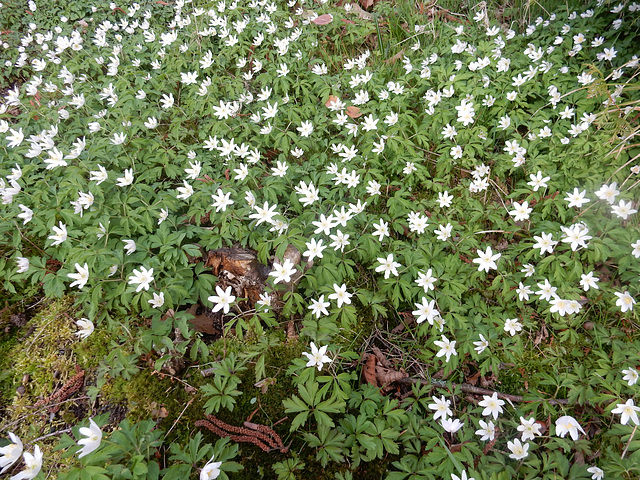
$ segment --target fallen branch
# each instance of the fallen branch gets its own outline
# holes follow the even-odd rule
[[[487,389],[464,383],[462,384],[451,384],[451,388],[460,387],[461,391],[465,393],[480,395],[490,395],[497,394],[498,398],[510,401],[516,403],[525,403],[546,402],[551,405],[565,405],[569,404],[568,399],[547,399],[525,400],[522,396],[502,393],[500,392]],[[396,380],[396,383],[406,384],[423,383],[428,384],[428,380],[412,377],[408,377]],[[446,384],[442,385],[435,383],[432,384],[439,388],[449,388]]]
[[[36,442],[43,440],[43,439],[58,435],[71,432],[73,428],[69,428],[65,429],[53,432],[50,433],[42,436],[30,441],[29,443],[33,444]]]

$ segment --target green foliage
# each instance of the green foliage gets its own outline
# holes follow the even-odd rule
[[[1,397],[18,412],[0,426],[6,432],[39,398],[48,398],[76,363],[86,370],[87,416],[104,400],[126,400],[129,418],[116,427],[97,417],[106,434],[99,449],[75,463],[79,426],[60,440],[62,478],[177,479],[197,477],[204,464],[220,462],[220,479],[237,473],[245,465],[247,477],[309,478],[308,471],[336,478],[426,479],[456,476],[482,478],[589,478],[597,465],[613,478],[637,478],[640,448],[631,419],[619,426],[617,405],[636,398],[640,343],[636,325],[640,246],[636,212],[638,69],[636,3],[550,8],[537,19],[535,2],[515,2],[504,7],[465,3],[461,13],[410,2],[379,1],[369,13],[348,4],[289,2],[141,2],[124,6],[71,1],[36,6],[8,0],[1,7],[4,79],[0,113],[1,186],[0,236],[2,295],[10,302],[40,290],[47,299],[73,296],[52,305],[53,315],[36,319],[34,332],[9,325],[0,353],[15,358],[14,366],[1,359],[0,385],[13,391],[27,377],[24,397]],[[193,419],[215,413],[237,426],[252,418],[289,430],[290,454],[264,462],[252,448],[192,432]],[[248,285],[228,271],[216,277],[204,261],[206,251],[234,245],[254,250],[268,276],[260,303],[245,297]],[[215,308],[223,336],[214,340],[193,330],[190,306]],[[509,395],[499,410],[484,411],[488,398],[477,385]],[[171,410],[166,433],[148,415],[153,402]],[[578,437],[562,436],[557,421],[567,415],[582,426]],[[97,328],[86,340],[76,336],[83,316]],[[41,436],[41,420],[19,431],[29,441]],[[292,245],[304,258],[291,266],[281,260]],[[490,419],[499,434],[480,441]],[[437,402],[449,401],[450,414],[438,416]],[[529,418],[538,426],[528,439],[523,429]],[[234,299],[220,300],[220,287],[228,287]],[[522,32],[508,30],[509,19],[522,24]],[[207,366],[215,371],[204,380],[197,371]],[[518,454],[516,438],[530,450]]]

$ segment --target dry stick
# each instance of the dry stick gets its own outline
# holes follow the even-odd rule
[[[195,397],[192,397],[188,402],[184,408],[176,419],[171,427],[167,432],[165,435],[165,439],[166,438],[176,425],[185,412],[186,410],[195,399]]]
[[[452,388],[460,387],[463,393],[467,393],[481,395],[492,395],[495,393],[499,398],[519,403],[546,402],[551,405],[566,405],[569,403],[567,399],[548,399],[526,400],[522,397],[523,396],[507,394],[467,384],[451,384]],[[396,380],[396,383],[412,384],[420,382],[425,383],[429,383],[426,380],[418,378],[409,377],[402,379]],[[433,383],[434,386],[441,388],[447,388],[449,386]]]
[[[52,436],[54,436],[65,433],[68,433],[72,431],[72,428],[67,428],[67,429],[56,431],[43,436],[37,438],[28,442],[28,443],[32,444],[36,442]]]
[[[87,399],[91,399],[91,396],[83,396],[65,400],[60,402],[42,407],[34,411],[19,418],[15,421],[1,428],[0,429],[0,433],[7,431],[12,427],[20,423],[27,418],[35,415],[44,410],[46,410],[51,407],[75,401]],[[99,394],[96,398],[100,397]]]
[[[629,447],[632,440],[638,427],[638,425],[635,425],[633,430],[627,443],[624,450],[621,455],[621,459],[624,459]]]

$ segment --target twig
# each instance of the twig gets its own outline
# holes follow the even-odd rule
[[[461,392],[479,395],[492,395],[495,393],[499,398],[518,403],[523,403],[546,402],[551,405],[566,405],[570,402],[566,399],[547,399],[525,400],[522,396],[507,394],[463,383],[464,384],[451,384],[452,388],[460,387]],[[405,378],[396,380],[396,383],[412,384],[420,382],[425,383],[430,383],[426,380],[412,377]],[[448,388],[448,386],[432,382],[433,385],[439,388]]]
[[[187,409],[195,399],[197,397],[192,397],[188,402],[184,408],[174,422],[170,429],[166,432],[165,437],[166,438],[176,425]]]
[[[624,459],[629,447],[632,440],[638,427],[638,425],[635,425],[633,430],[627,443],[624,450],[621,455],[621,459]]]
[[[35,415],[42,411],[47,409],[53,406],[62,405],[62,404],[80,400],[91,399],[91,396],[82,396],[84,397],[79,397],[65,400],[57,403],[42,407],[19,418],[15,421],[0,428],[0,433],[7,431],[12,427],[20,423],[27,418]],[[96,398],[100,397],[99,394]]]
[[[54,436],[65,433],[68,433],[72,431],[72,427],[66,429],[53,432],[30,441],[31,444],[49,437]]]

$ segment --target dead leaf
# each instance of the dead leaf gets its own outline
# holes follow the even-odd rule
[[[378,384],[382,385],[386,385],[409,376],[406,372],[400,371],[395,370],[390,368],[386,368],[381,366],[376,366],[375,370]]]
[[[332,22],[334,17],[330,14],[323,14],[312,20],[313,23],[317,25],[326,25]]]
[[[365,365],[363,369],[363,374],[366,382],[377,387],[378,386],[376,371],[376,358],[374,354],[369,354]]]
[[[362,7],[356,3],[351,3],[352,7],[351,12],[358,15],[359,18],[365,20],[372,20],[374,15],[362,9]],[[373,4],[372,0],[368,0],[371,1]]]
[[[359,0],[359,1],[363,8],[367,9],[368,8],[372,6],[374,2],[373,0]]]
[[[327,108],[331,108],[332,105],[340,99],[338,97],[334,95],[330,95],[326,102],[325,101],[325,105]]]
[[[295,340],[299,338],[295,329],[295,325],[293,320],[289,320],[287,324],[286,331],[287,340],[288,339],[290,339]]]
[[[372,349],[378,361],[382,366],[387,368],[391,368],[391,364],[390,363],[382,352],[378,347],[374,346]]]
[[[470,377],[467,377],[465,382],[475,386],[476,386],[480,377],[480,373],[479,371]]]
[[[362,114],[359,108],[354,106],[350,106],[346,108],[346,114],[351,118],[357,118],[361,116]]]

